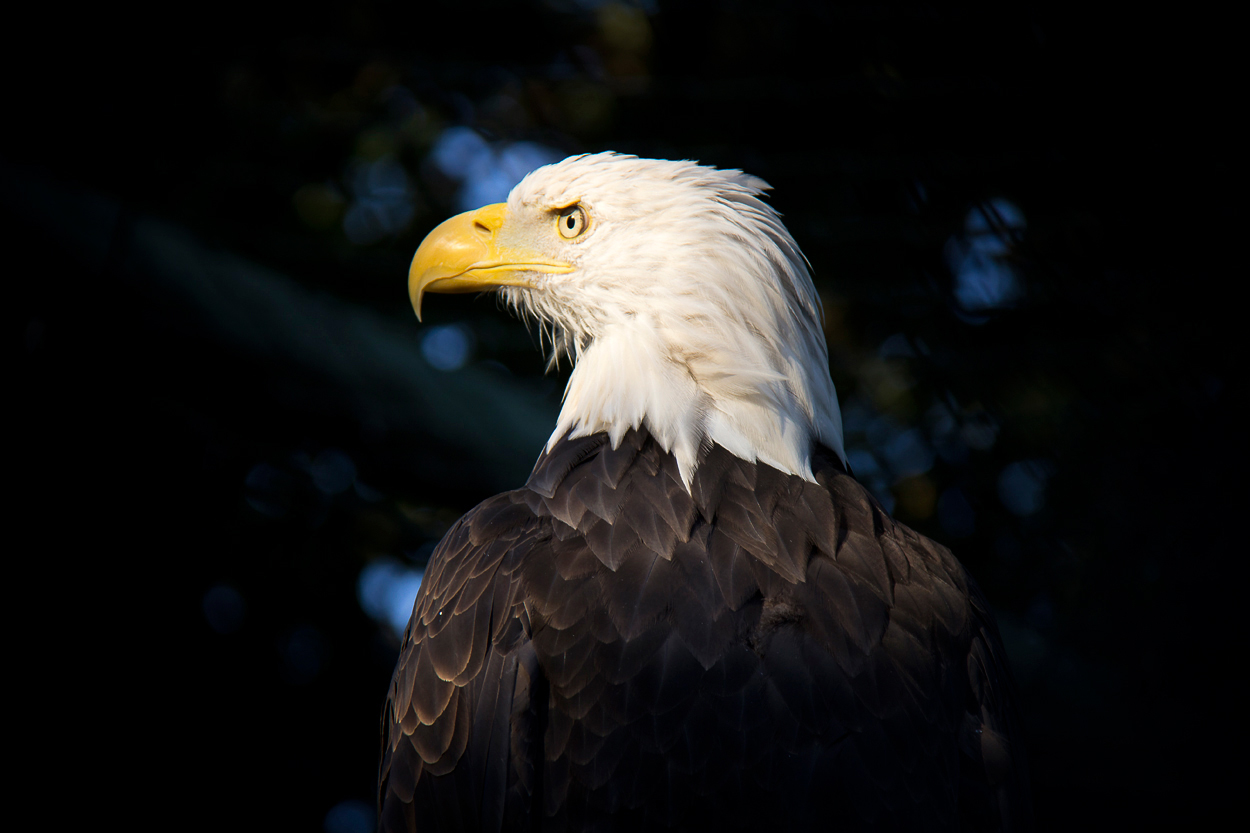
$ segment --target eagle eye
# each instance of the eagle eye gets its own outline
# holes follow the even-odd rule
[[[578,203],[559,210],[557,220],[557,226],[560,236],[566,239],[573,239],[583,234],[587,226],[587,217],[585,211]]]

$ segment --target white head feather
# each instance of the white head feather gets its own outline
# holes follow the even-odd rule
[[[550,209],[580,204],[588,215],[587,231],[573,241],[560,241],[559,257],[575,266],[571,273],[538,275],[538,287],[505,287],[500,291],[511,304],[536,316],[551,335],[555,361],[563,353],[575,363],[549,449],[562,437],[607,432],[615,447],[629,429],[643,425],[677,460],[688,488],[703,449],[714,443],[743,458],[812,480],[811,451],[816,440],[845,458],[840,410],[829,372],[820,304],[802,253],[774,210],[759,198],[768,183],[737,170],[719,170],[687,161],[648,160],[612,153],[573,157],[533,171],[512,190],[507,203],[509,218],[548,217]]]

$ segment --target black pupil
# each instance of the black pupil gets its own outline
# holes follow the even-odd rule
[[[575,222],[574,215],[571,214],[567,216],[567,228],[571,230],[575,228]]]

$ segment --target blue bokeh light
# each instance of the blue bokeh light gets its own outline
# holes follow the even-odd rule
[[[996,198],[970,210],[965,220],[964,234],[947,242],[946,257],[954,277],[953,294],[958,307],[970,323],[983,323],[993,311],[1010,307],[1020,299],[1022,290],[1017,272],[1005,258],[1011,251],[1014,241],[1026,226],[1023,212],[1011,202],[1003,198]]]
[[[323,827],[325,833],[371,833],[375,829],[376,819],[374,808],[365,802],[354,799],[350,799],[338,803],[327,812]]]
[[[553,149],[534,142],[508,142],[492,145],[471,128],[460,126],[450,128],[443,132],[431,150],[429,159],[446,177],[461,183],[456,195],[457,211],[468,211],[484,205],[505,201],[512,188],[529,172],[541,166],[559,161],[561,155]]]
[[[404,632],[423,578],[423,570],[405,565],[392,557],[380,557],[371,562],[362,569],[357,582],[357,598],[362,609],[374,620],[387,625],[398,635]]]
[[[876,476],[880,471],[880,466],[874,455],[864,449],[852,449],[847,452],[847,462],[855,476],[860,479]]]
[[[912,428],[897,434],[890,439],[883,448],[889,466],[897,479],[923,474],[931,469],[934,461],[934,453],[918,429]]]
[[[1014,514],[1022,517],[1035,514],[1043,508],[1045,501],[1045,489],[1053,468],[1047,461],[1030,459],[1014,462],[1003,468],[998,480],[998,494],[1003,505]]]
[[[359,245],[367,245],[401,232],[412,219],[415,213],[413,191],[403,166],[393,156],[385,156],[373,161],[358,160],[353,165],[350,178],[354,200],[343,218],[343,229],[350,242]]]
[[[335,448],[328,448],[318,453],[309,466],[309,472],[315,486],[323,493],[329,495],[337,495],[352,487],[356,479],[357,470],[354,461],[344,452]]]
[[[472,357],[476,339],[471,329],[462,323],[429,327],[422,336],[421,346],[422,354],[432,367],[447,372],[458,370],[466,365]]]

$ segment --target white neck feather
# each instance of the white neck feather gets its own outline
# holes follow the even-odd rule
[[[825,371],[823,385],[782,354],[773,354],[771,362],[760,362],[759,351],[704,331],[702,343],[666,341],[664,328],[648,316],[637,316],[633,326],[621,326],[602,333],[581,353],[568,384],[557,425],[547,445],[549,450],[563,436],[574,438],[605,431],[615,448],[629,430],[643,425],[662,447],[674,454],[688,488],[703,450],[714,443],[743,459],[765,463],[781,471],[814,480],[810,464],[813,442],[820,441],[844,457],[841,422],[834,388]]]

